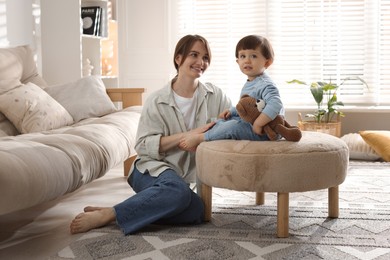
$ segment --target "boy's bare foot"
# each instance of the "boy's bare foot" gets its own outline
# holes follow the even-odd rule
[[[103,208],[93,207],[86,207],[84,213],[81,213],[74,218],[70,225],[70,233],[74,234],[86,232],[92,229],[104,226],[110,223],[116,219],[116,217],[114,209],[110,207]]]
[[[179,147],[184,150],[189,151],[195,151],[197,146],[202,142],[204,141],[204,134],[202,133],[200,134],[189,135],[180,140]]]

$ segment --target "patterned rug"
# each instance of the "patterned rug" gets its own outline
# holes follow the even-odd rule
[[[213,189],[213,213],[211,222],[193,226],[151,226],[134,235],[124,236],[115,225],[93,230],[85,234],[49,259],[153,259],[157,260],[170,259],[205,259],[220,260],[233,259],[344,259],[390,259],[390,163],[374,162],[376,163],[351,161],[346,181],[340,186],[340,217],[336,219],[327,218],[327,190],[290,194],[290,237],[281,239],[276,237],[276,194],[266,193],[265,205],[259,206],[254,205],[255,194],[247,192],[239,192],[221,189]]]

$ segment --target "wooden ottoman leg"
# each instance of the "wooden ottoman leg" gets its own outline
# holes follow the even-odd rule
[[[328,190],[328,216],[331,218],[338,218],[339,214],[339,186],[334,186],[336,187],[330,187]]]
[[[256,205],[263,205],[265,201],[264,192],[256,192]]]
[[[201,193],[200,195],[202,200],[204,204],[205,209],[204,216],[204,220],[208,222],[209,221],[211,220],[212,208],[212,187],[209,186],[203,183],[201,185]]]
[[[277,237],[282,238],[287,238],[289,235],[289,193],[284,193],[278,192],[277,195]]]

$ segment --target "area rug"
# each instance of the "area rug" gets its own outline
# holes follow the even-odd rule
[[[340,187],[340,216],[336,219],[327,218],[328,209],[327,190],[290,194],[290,236],[286,238],[276,238],[276,194],[266,193],[265,205],[254,205],[255,194],[247,192],[239,192],[222,189],[213,189],[212,222],[194,226],[151,226],[134,235],[124,236],[116,225],[93,230],[84,234],[50,259],[153,259],[157,260],[174,259],[196,260],[201,259],[221,260],[271,259],[390,259],[390,163],[380,162],[367,162],[351,161],[346,180]]]

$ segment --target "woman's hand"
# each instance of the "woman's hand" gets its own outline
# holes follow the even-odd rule
[[[186,133],[191,134],[198,134],[203,133],[207,131],[215,125],[215,122],[211,122],[205,125],[192,130]]]

